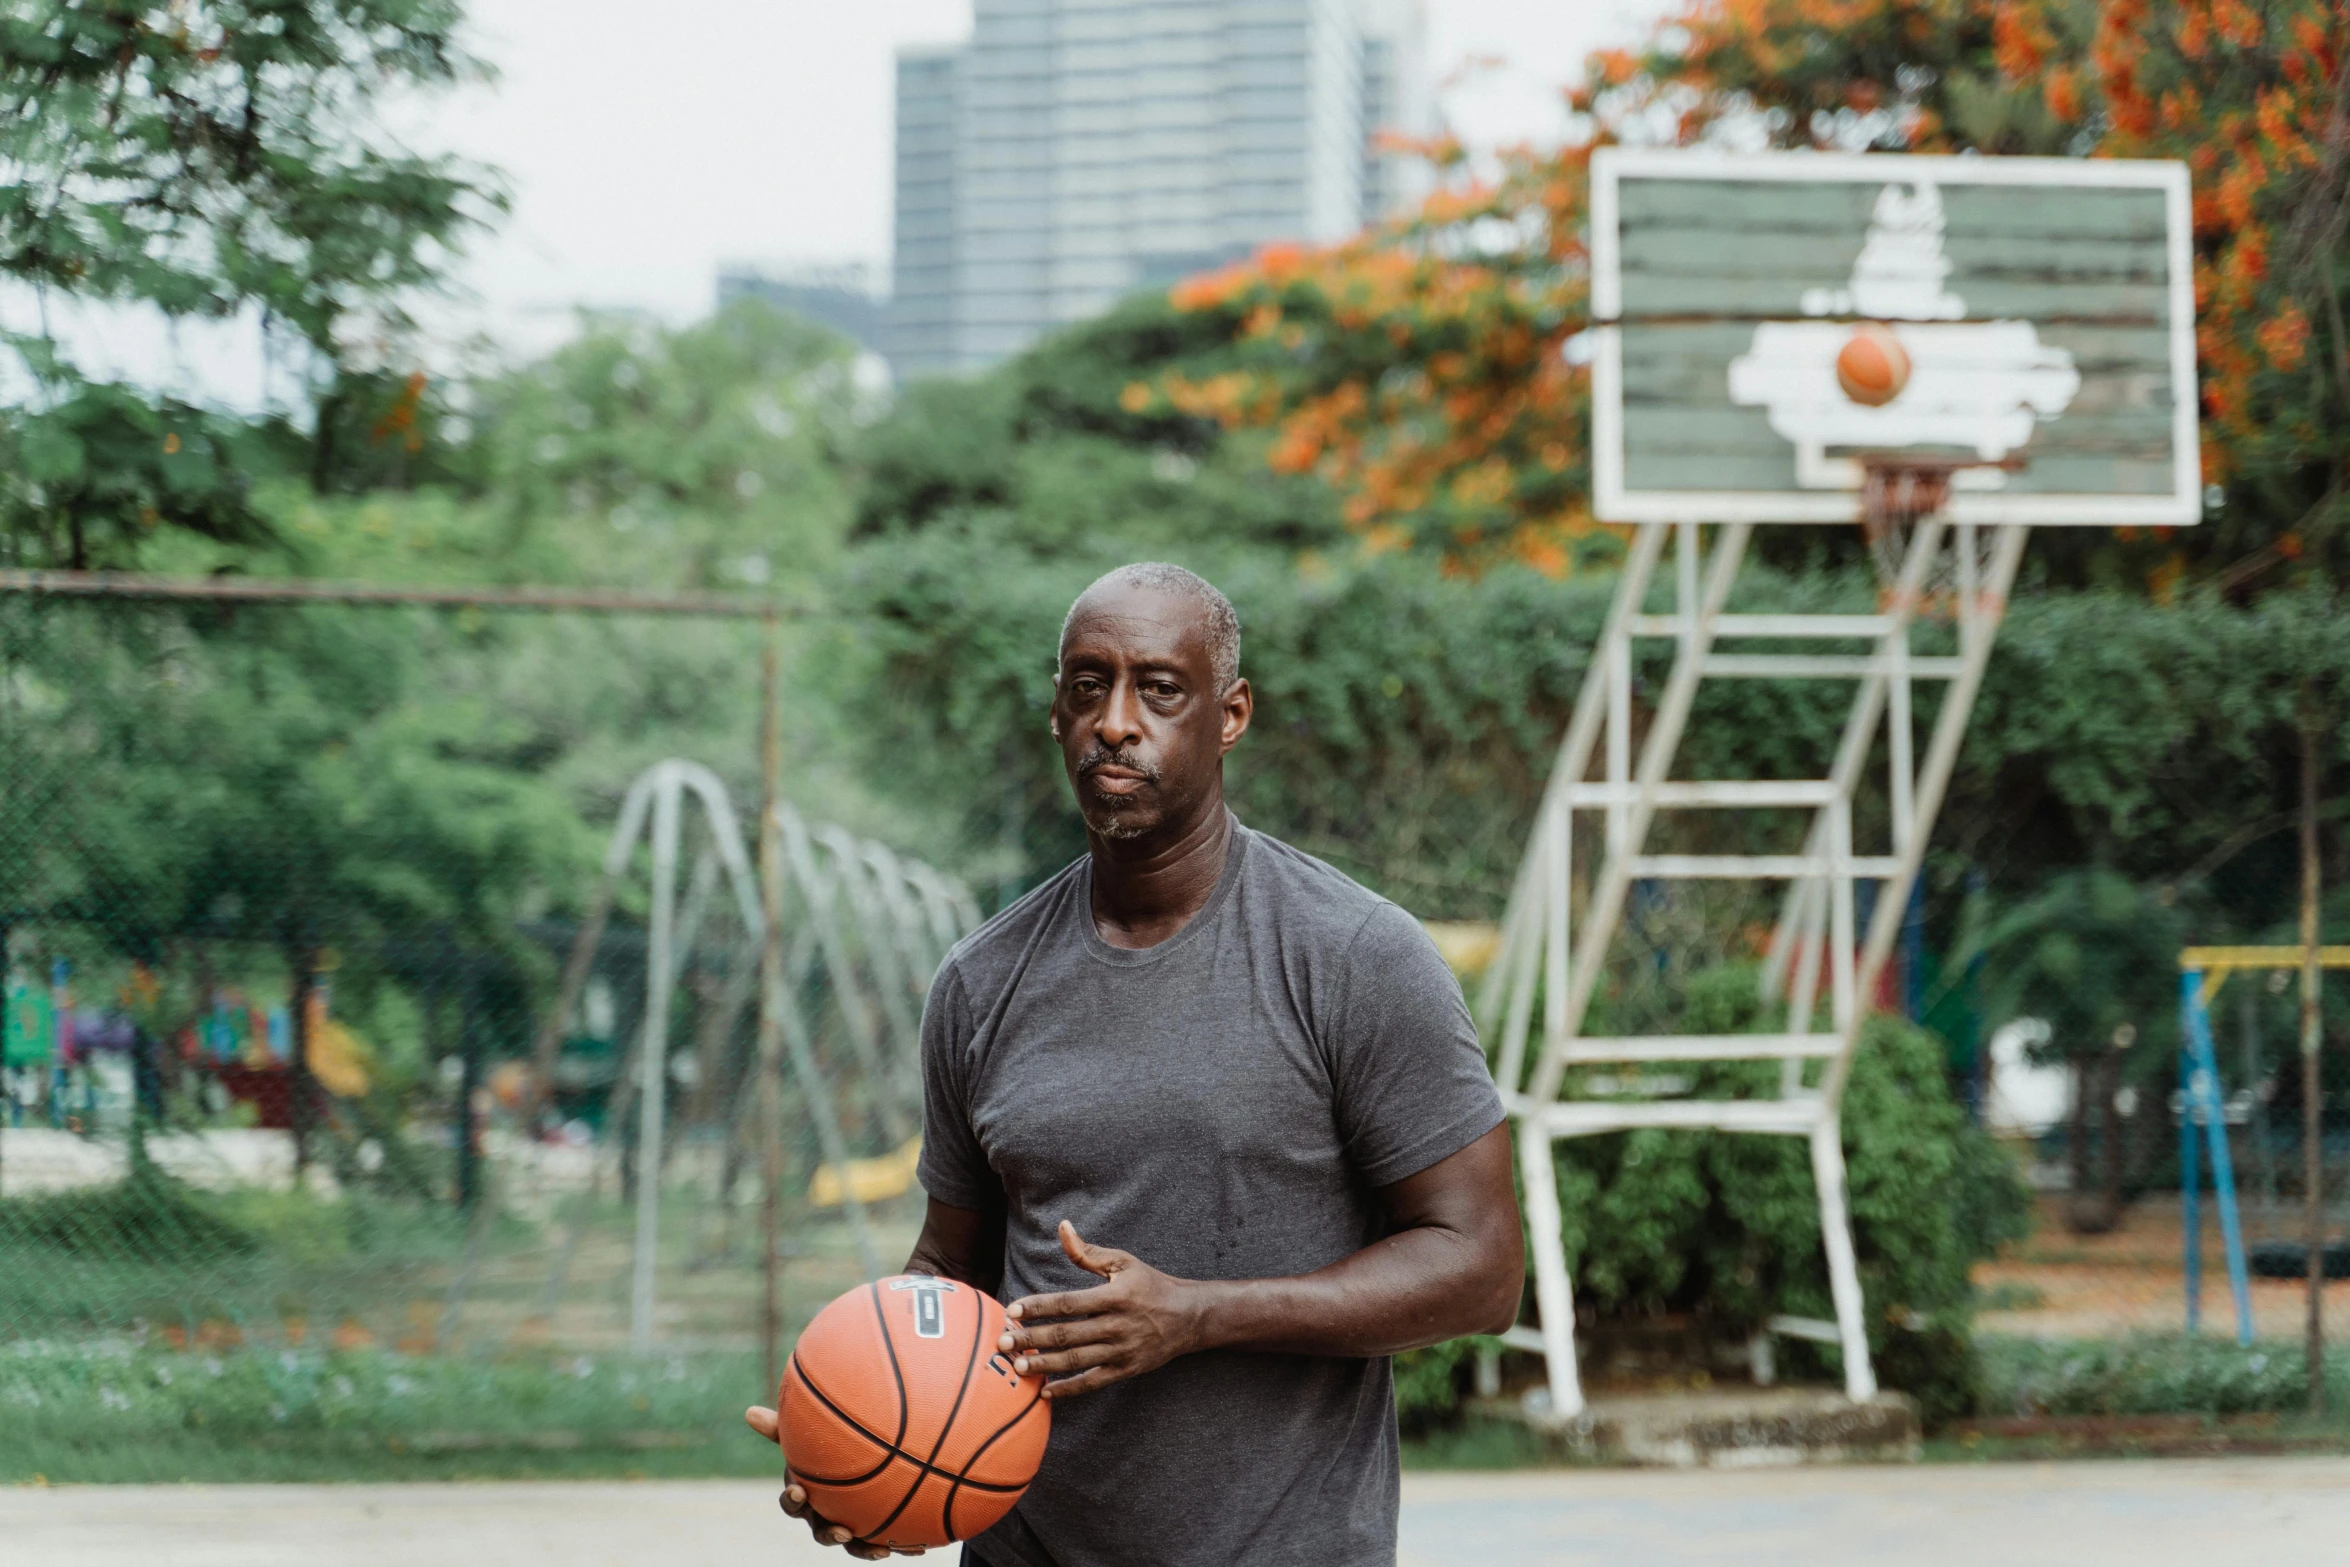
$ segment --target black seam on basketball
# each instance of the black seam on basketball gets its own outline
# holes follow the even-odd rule
[[[899,1411],[897,1435],[890,1440],[893,1448],[902,1445],[910,1416],[909,1403],[902,1371],[895,1354],[878,1282],[868,1285],[883,1343],[897,1390]]]
[[[797,1478],[827,1485],[854,1485],[869,1481],[883,1473],[898,1454],[894,1447],[864,1427],[818,1388],[797,1360],[796,1354],[787,1361],[787,1370],[796,1375],[812,1395],[858,1435],[883,1448],[883,1457],[876,1467],[860,1475],[846,1478],[832,1478],[814,1475],[798,1469],[792,1471]]]
[[[965,1373],[959,1384],[954,1401],[935,1441],[929,1459],[922,1464],[925,1473],[919,1475],[893,1510],[872,1532],[876,1535],[893,1524],[918,1493],[921,1486],[930,1475],[967,1394],[973,1369],[977,1363],[976,1354],[984,1330],[985,1316],[974,1301],[974,1333],[970,1349],[967,1355]]]
[[[995,1485],[966,1478],[969,1469],[975,1467],[989,1447],[1020,1424],[1040,1404],[1044,1385],[1041,1379],[1028,1405],[990,1436],[974,1451],[965,1467],[966,1475],[956,1477],[942,1512],[942,1521],[952,1539],[952,1508],[961,1488],[967,1485],[974,1489],[998,1492],[1025,1490],[1025,1483],[1019,1487]]]
[[[797,1367],[795,1358],[794,1365],[808,1390],[845,1424],[859,1435],[876,1444],[883,1446],[893,1459],[900,1459],[928,1472],[975,1489],[997,1492],[1017,1492],[1025,1489],[1027,1485],[1005,1485],[962,1479],[951,1472],[926,1462],[876,1434],[824,1394],[813,1382],[804,1369]],[[836,1484],[857,1483],[822,1479],[802,1474],[801,1478],[820,1484]],[[983,1452],[988,1444],[981,1444]],[[991,1436],[989,1443],[996,1439]],[[871,1474],[862,1478],[872,1478]]]

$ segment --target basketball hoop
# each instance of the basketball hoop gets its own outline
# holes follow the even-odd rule
[[[1955,474],[1976,468],[2018,472],[2026,465],[2022,456],[2011,455],[1996,459],[1933,457],[1894,452],[1860,453],[1856,459],[1862,467],[1861,523],[1881,589],[1889,590],[1898,578],[1916,524],[1940,512],[1948,503]],[[1943,619],[1950,613],[1950,596],[1956,589],[1957,562],[1955,548],[1947,558],[1937,560],[1924,585],[1920,611]],[[1978,547],[1987,552],[1990,542],[1986,535]]]

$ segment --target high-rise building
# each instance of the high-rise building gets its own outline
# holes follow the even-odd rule
[[[721,310],[738,298],[755,298],[775,308],[802,316],[855,341],[861,348],[877,354],[886,354],[889,319],[887,292],[878,266],[856,263],[822,264],[802,263],[773,268],[744,264],[722,265],[717,274],[716,297]]]
[[[1424,0],[1364,0],[1363,89],[1365,126],[1363,184],[1365,222],[1414,210],[1433,188],[1433,170],[1423,158],[1380,144],[1383,135],[1423,141],[1442,129],[1435,84],[1424,46],[1426,28]]]
[[[1223,262],[1271,241],[1335,242],[1413,194],[1398,160],[1373,153],[1371,135],[1382,127],[1422,134],[1434,124],[1421,56],[1419,0],[975,0],[973,36],[962,46],[904,51],[898,59],[897,226],[890,356],[900,376],[979,369],[1018,352],[1048,330],[1098,313],[1124,294]]]

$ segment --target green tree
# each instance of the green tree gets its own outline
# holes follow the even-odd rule
[[[51,301],[156,312],[167,320],[250,318],[293,335],[324,386],[311,462],[329,468],[368,344],[394,340],[408,324],[403,301],[439,283],[455,250],[503,201],[487,173],[456,160],[401,151],[383,111],[477,70],[456,42],[461,9],[451,0],[197,0],[165,6],[113,0],[24,0],[0,21],[0,278],[33,291],[41,304],[41,329],[6,335],[30,392],[0,414],[6,477],[0,480],[0,531],[16,564],[85,567],[129,563],[152,533],[168,526],[230,543],[256,543],[271,531],[250,490],[261,447],[234,423],[138,387],[87,378],[47,323]],[[379,438],[407,441],[396,403]]]

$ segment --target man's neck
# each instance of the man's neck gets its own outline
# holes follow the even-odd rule
[[[1207,904],[1221,878],[1230,850],[1234,823],[1219,794],[1211,805],[1171,837],[1154,834],[1134,840],[1112,840],[1089,834],[1092,869],[1091,912],[1098,935],[1111,946],[1129,949],[1149,948],[1172,938]]]

